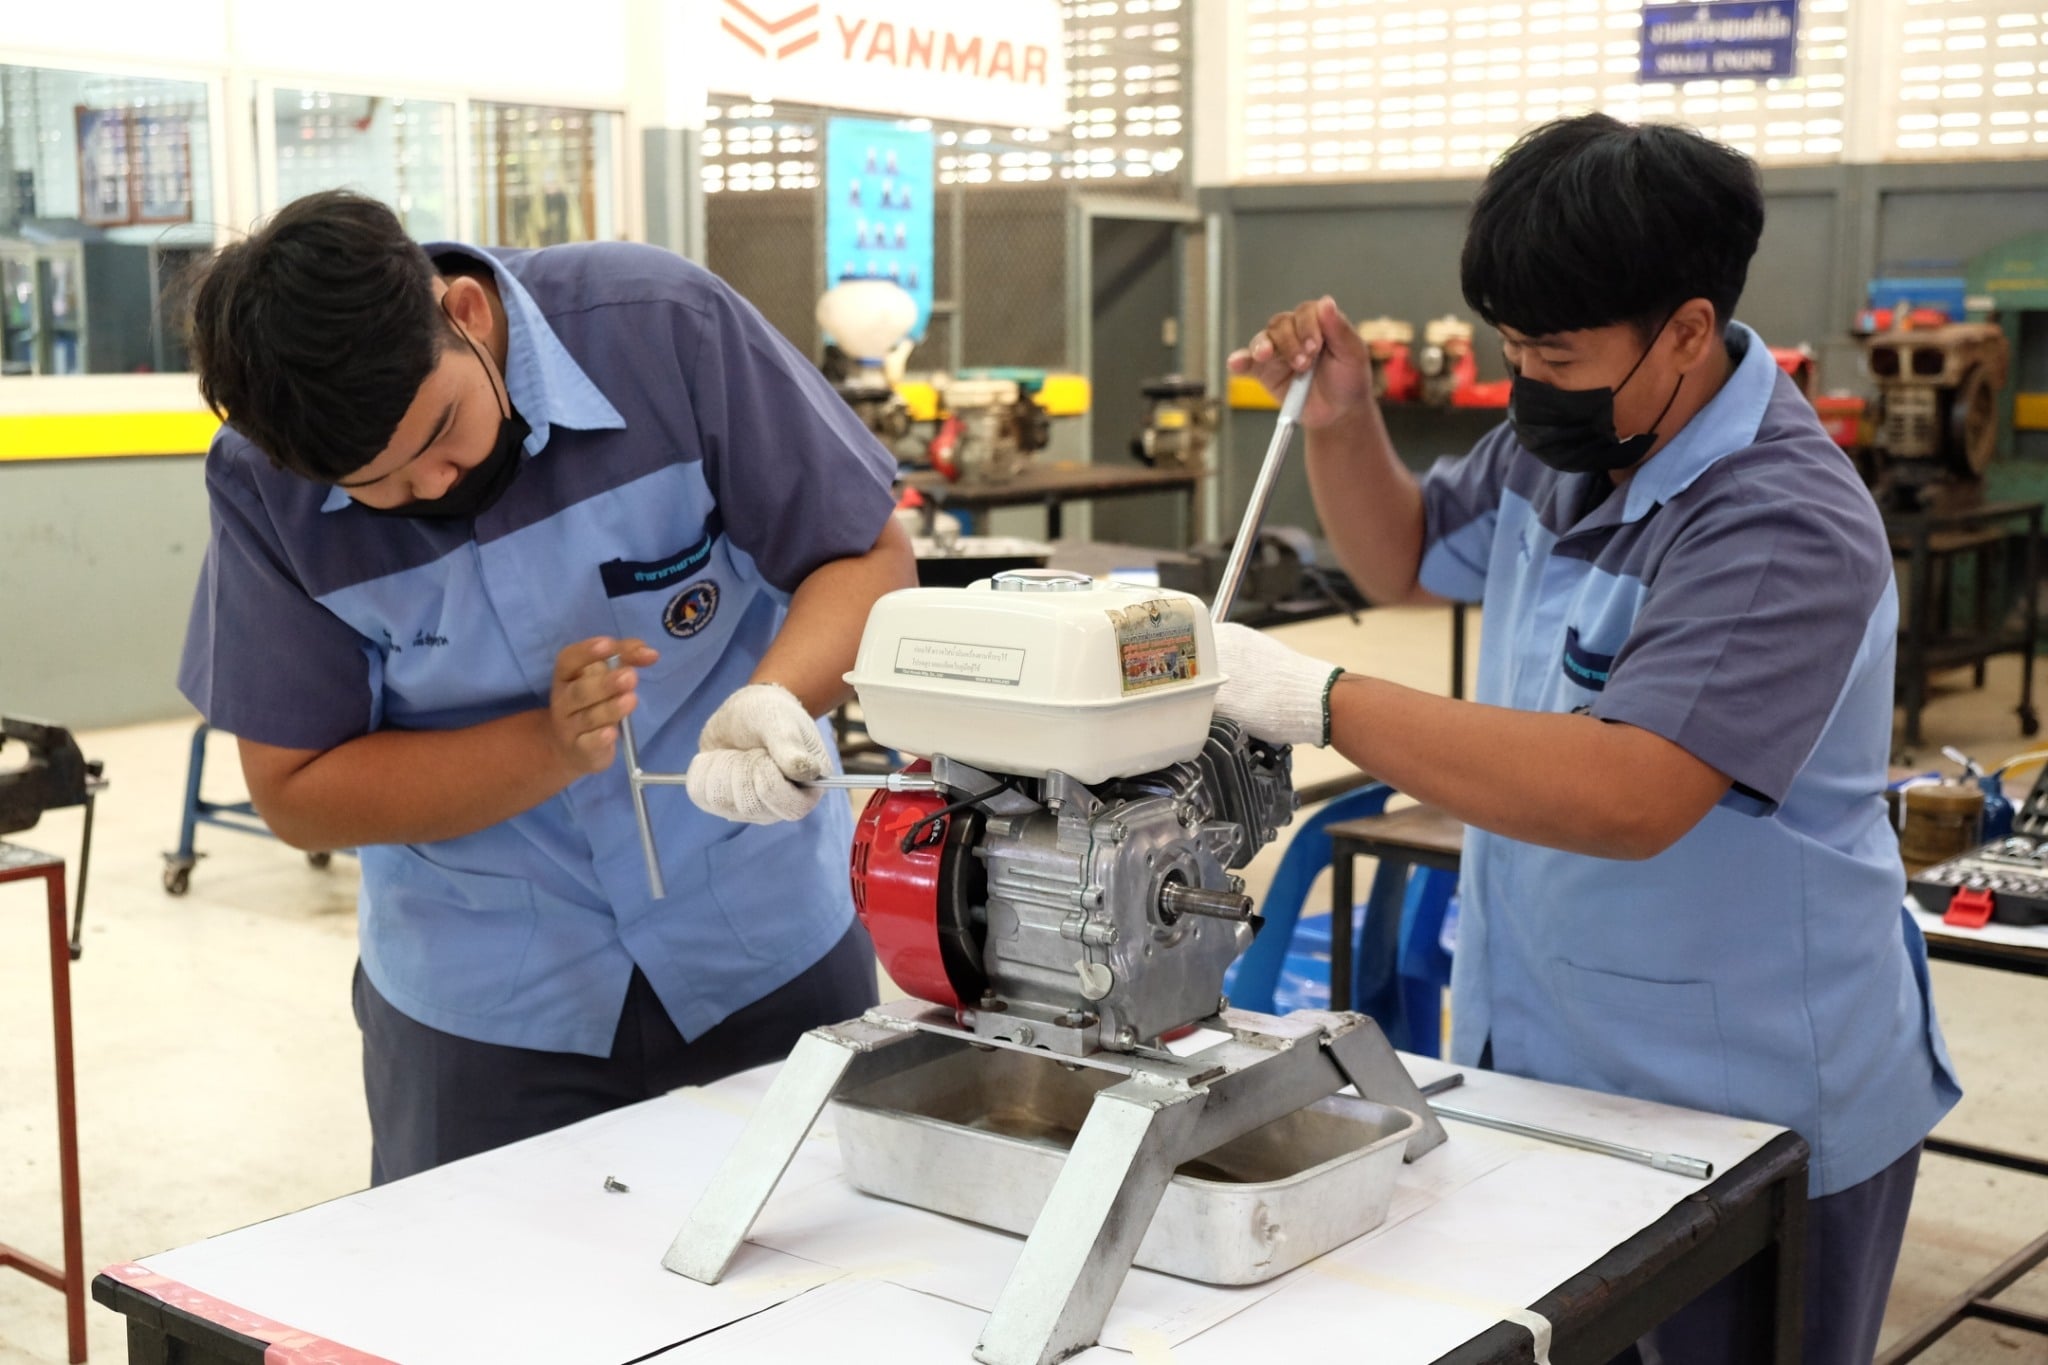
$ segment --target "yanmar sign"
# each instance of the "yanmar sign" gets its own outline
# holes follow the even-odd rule
[[[711,86],[720,93],[900,115],[1024,127],[1059,127],[1067,122],[1062,19],[1059,0],[1014,0],[1001,4],[963,4],[953,0],[714,0],[717,23],[710,60]]]

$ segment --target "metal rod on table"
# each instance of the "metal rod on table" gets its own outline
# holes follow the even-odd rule
[[[1711,1179],[1714,1169],[1712,1163],[1699,1158],[1632,1147],[1587,1136],[1477,1113],[1432,1101],[1431,1108],[1440,1116],[1526,1137],[1651,1166],[1655,1169],[1700,1180]]]
[[[1315,367],[1311,367],[1294,379],[1282,403],[1277,421],[1240,528],[1224,570],[1212,606],[1212,620],[1219,623],[1227,620],[1255,545],[1264,514],[1285,458],[1290,441],[1307,398]]]

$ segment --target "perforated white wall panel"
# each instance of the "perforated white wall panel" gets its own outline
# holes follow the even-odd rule
[[[1517,0],[1512,3],[1419,5],[1413,0],[1237,0],[1232,26],[1246,65],[1237,163],[1243,180],[1470,176],[1479,173],[1527,127],[1561,115],[1601,108],[1621,118],[1683,121],[1772,165],[1826,162],[1842,157],[1850,24],[1868,22],[1874,0],[1842,0],[1802,0],[1798,77],[1787,80],[1638,85],[1641,0]]]
[[[2048,7],[2022,0],[1884,0],[1893,18],[1883,29],[1885,46],[1884,155],[1889,159],[1955,160],[2048,155]]]

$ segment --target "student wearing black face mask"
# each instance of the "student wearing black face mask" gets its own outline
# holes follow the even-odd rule
[[[501,407],[498,435],[489,453],[476,464],[461,472],[453,484],[434,497],[418,497],[381,507],[359,499],[359,505],[376,515],[441,520],[471,519],[494,507],[516,477],[531,429],[511,406],[509,393],[497,368],[489,361],[469,333],[450,317],[449,324],[460,334],[486,376]],[[385,473],[337,481],[334,486],[344,490],[366,489],[389,483],[396,469]],[[445,297],[441,309],[446,316]]]
[[[235,735],[254,804],[287,843],[361,853],[360,963],[352,987],[372,1134],[370,1178],[379,1183],[780,1056],[805,1029],[856,1014],[877,996],[872,951],[855,919],[845,872],[851,810],[803,783],[837,766],[822,716],[838,703],[868,609],[881,593],[915,582],[909,539],[893,524],[893,461],[811,365],[722,281],[670,252],[616,241],[522,251],[414,242],[384,204],[340,190],[303,197],[210,259],[193,294],[193,351],[202,392],[225,421],[205,464],[212,527],[179,682],[213,727]],[[653,896],[619,752],[621,720],[630,713],[647,768],[690,773],[687,787],[650,796],[669,896]]]
[[[1363,769],[1467,822],[1452,1006],[1454,1059],[1558,1082],[1768,1121],[1797,1130],[1811,1146],[1804,1360],[1810,1365],[1865,1365],[1871,1361],[1925,1134],[1960,1095],[1935,1019],[1919,933],[1903,913],[1903,872],[1884,806],[1898,609],[1886,536],[1871,497],[1754,331],[1731,319],[1764,223],[1754,164],[1693,132],[1588,115],[1535,129],[1495,164],[1474,205],[1460,269],[1466,302],[1499,332],[1513,377],[1509,419],[1472,450],[1415,478],[1396,457],[1373,399],[1367,349],[1329,297],[1275,315],[1229,363],[1276,394],[1316,365],[1302,424],[1318,514],[1342,562],[1372,602],[1482,601],[1486,609],[1476,702],[1448,701],[1340,670],[1243,628],[1219,627],[1220,711],[1270,739],[1333,745]],[[1642,1354],[1670,1365],[1747,1365],[1737,1329],[1754,1286],[1738,1273],[1661,1328]]]

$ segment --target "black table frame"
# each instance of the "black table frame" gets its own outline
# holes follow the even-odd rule
[[[1729,1274],[1751,1263],[1768,1287],[1769,1308],[1743,1324],[1754,1336],[1740,1358],[1760,1364],[1789,1365],[1801,1357],[1807,1144],[1789,1132],[1670,1212],[1664,1219],[1531,1306],[1554,1325],[1552,1365],[1605,1365],[1636,1339]],[[1331,1009],[1351,1009],[1354,860],[1363,855],[1458,873],[1462,854],[1410,843],[1399,836],[1345,833],[1341,825],[1332,828]],[[1526,1331],[1501,1324],[1438,1363],[1442,1365],[1488,1365],[1500,1361],[1534,1362]],[[1399,915],[1381,914],[1361,948],[1367,980],[1391,980],[1398,966]],[[1788,1178],[1782,1166],[1787,1152],[1796,1153],[1797,1175]]]
[[[1678,1204],[1664,1216],[1537,1301],[1531,1308],[1553,1324],[1552,1365],[1605,1365],[1615,1354],[1737,1268],[1754,1264],[1770,1285],[1768,1310],[1752,1324],[1756,1337],[1742,1358],[1760,1365],[1797,1365],[1803,1308],[1803,1258],[1808,1150],[1803,1140],[1788,1131]],[[128,1317],[129,1365],[264,1365],[265,1344],[161,1301],[121,1281],[101,1274],[92,1285],[94,1300]],[[1440,1358],[1436,1365],[1534,1365],[1533,1341],[1527,1328],[1502,1322]]]
[[[2020,653],[2023,675],[2017,712],[2024,737],[2038,734],[2039,722],[2032,698],[2033,663],[2038,634],[2036,591],[2043,511],[2041,502],[1997,502],[1964,509],[1887,515],[1884,520],[1895,559],[1907,564],[1898,665],[1899,702],[1904,711],[1903,745],[1910,751],[1922,743],[1921,722],[1930,671],[1967,664],[1975,665],[1977,686],[1984,683],[1984,661],[1995,654]],[[1935,562],[1951,553],[1935,547],[1935,538],[1942,533],[1964,533],[2003,526],[2003,541],[2022,540],[2020,587],[2022,623],[2016,631],[2003,622],[1980,625],[1977,635],[1937,640],[1933,634]],[[1986,610],[1984,579],[1978,572],[1979,614]],[[2023,534],[2013,524],[2025,520]]]
[[[2043,1234],[1966,1288],[1878,1356],[1876,1365],[1898,1365],[1916,1358],[1965,1320],[1974,1318],[2048,1337],[2048,1317],[1994,1303],[1990,1301],[2048,1259],[2048,1234]],[[1930,959],[2048,978],[2048,950],[1972,940],[1932,931],[1924,935]],[[1927,1152],[2048,1178],[2048,1159],[1931,1136],[1923,1144]]]
[[[1731,1273],[1751,1265],[1767,1287],[1767,1302],[1744,1324],[1751,1336],[1738,1358],[1759,1365],[1795,1365],[1800,1359],[1804,1309],[1804,1256],[1809,1148],[1803,1139],[1788,1131],[1672,1209],[1663,1217],[1530,1306],[1553,1325],[1552,1365],[1602,1365]],[[1533,1343],[1526,1329],[1503,1322],[1438,1360],[1437,1365],[1534,1365]]]
[[[1190,545],[1200,539],[1199,487],[1209,470],[1157,468],[1134,465],[1078,465],[1071,467],[1036,465],[1005,481],[962,480],[954,483],[930,471],[912,471],[899,476],[900,487],[915,489],[925,501],[924,530],[929,535],[938,511],[952,509],[971,513],[999,507],[1034,506],[1043,508],[1047,517],[1047,540],[1059,540],[1063,534],[1063,510],[1065,503],[1178,492],[1185,497],[1185,519]]]
[[[1397,839],[1344,833],[1341,825],[1331,828],[1332,853],[1330,1010],[1352,1010],[1351,991],[1354,975],[1352,957],[1355,893],[1355,859],[1365,856],[1456,873],[1460,870],[1460,855],[1420,847]],[[1370,981],[1392,981],[1398,966],[1400,915],[1378,915],[1378,922],[1367,926],[1370,935],[1359,947],[1365,960],[1360,965]]]

